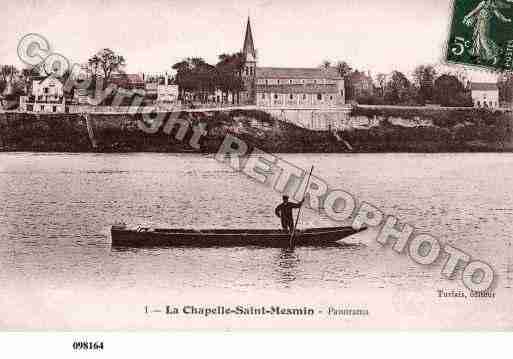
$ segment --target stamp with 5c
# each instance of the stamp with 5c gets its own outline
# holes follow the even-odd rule
[[[512,24],[513,12],[513,0],[455,0],[451,26],[445,58],[447,62],[461,64],[490,69],[496,71],[513,71],[513,28]]]

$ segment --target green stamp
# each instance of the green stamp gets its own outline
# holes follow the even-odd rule
[[[453,18],[445,58],[447,62],[474,66],[491,69],[495,71],[513,71],[513,0],[454,0]]]

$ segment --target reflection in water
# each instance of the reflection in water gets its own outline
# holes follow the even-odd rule
[[[278,283],[284,284],[288,288],[290,283],[296,279],[297,271],[297,267],[300,262],[299,256],[295,252],[294,248],[282,248],[279,254],[276,269],[278,276]]]

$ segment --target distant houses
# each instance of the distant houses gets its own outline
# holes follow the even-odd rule
[[[117,87],[129,90],[144,90],[145,86],[144,75],[142,74],[132,74],[122,73],[118,74],[112,74],[108,82],[117,86]]]
[[[470,86],[472,100],[475,108],[496,108],[500,106],[499,97],[499,88],[497,83],[487,82],[470,82],[469,86]]]
[[[90,99],[94,94],[91,85],[87,88],[74,87],[66,93],[65,88],[65,81],[55,74],[44,76],[33,76],[27,89],[27,94],[19,97],[19,110],[27,112],[48,112],[59,113],[80,111],[87,110],[86,106],[92,106]],[[178,86],[172,82],[167,74],[160,76],[147,77],[143,74],[113,74],[109,81],[109,85],[114,85],[115,88],[131,91],[136,95],[145,97],[145,105],[150,104],[172,104],[178,102]],[[82,73],[78,78],[79,81],[85,81],[86,84],[90,84],[87,77]],[[126,100],[119,104],[120,105],[126,106]]]
[[[26,82],[28,94],[19,98],[20,111],[37,112],[61,112],[88,111],[92,105],[90,97],[99,98],[95,105],[115,107],[129,106],[147,106],[172,104],[170,108],[179,103],[185,106],[213,106],[248,105],[272,112],[285,109],[316,111],[350,109],[347,102],[378,106],[397,105],[408,106],[439,105],[443,107],[470,107],[495,109],[513,102],[504,100],[505,86],[513,95],[513,81],[501,87],[501,94],[497,83],[469,82],[466,87],[462,78],[446,73],[435,78],[435,72],[425,82],[424,77],[414,76],[413,82],[400,72],[395,71],[389,75],[381,74],[376,77],[376,83],[369,72],[349,69],[345,71],[338,67],[333,67],[328,63],[318,67],[299,68],[287,67],[259,67],[250,20],[248,17],[241,52],[231,56],[237,56],[236,66],[214,66],[204,63],[203,72],[193,72],[194,68],[183,71],[194,76],[180,77],[180,70],[174,67],[177,73],[173,80],[166,74],[123,73],[121,67],[114,69],[106,84],[100,72],[93,72],[85,63],[76,79],[87,84],[87,88],[72,88],[66,93],[63,79],[54,74],[45,77],[37,76]],[[114,85],[115,90],[103,97],[97,95],[109,85]],[[138,96],[139,102],[135,105],[132,96]],[[5,94],[13,92],[8,86]],[[203,60],[192,58],[188,61]],[[210,80],[201,82],[204,77]],[[116,91],[122,89],[129,91]]]

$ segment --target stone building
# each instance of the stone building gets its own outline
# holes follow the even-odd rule
[[[250,19],[248,18],[242,52],[245,59],[245,64],[242,74],[245,90],[242,94],[242,102],[264,108],[334,108],[345,104],[344,80],[334,67],[304,68],[272,67],[257,67],[257,53],[255,49]]]

